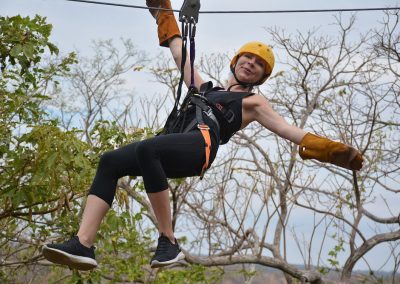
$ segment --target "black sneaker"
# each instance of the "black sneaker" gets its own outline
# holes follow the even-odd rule
[[[97,263],[95,259],[94,246],[89,248],[81,244],[77,235],[71,239],[63,243],[59,244],[47,244],[43,246],[42,251],[43,254],[46,259],[54,263],[65,265],[69,266],[71,268],[81,270],[89,270],[97,267]]]
[[[161,235],[158,240],[158,245],[155,254],[152,259],[150,263],[152,268],[155,268],[169,265],[177,262],[184,259],[185,257],[178,244],[175,239],[176,244],[174,244],[169,240],[170,239],[162,234]]]

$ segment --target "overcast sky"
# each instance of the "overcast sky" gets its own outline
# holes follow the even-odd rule
[[[91,41],[95,39],[115,39],[115,43],[122,37],[132,39],[139,49],[147,51],[149,55],[153,56],[167,49],[158,47],[155,21],[150,15],[147,10],[72,2],[64,0],[0,0],[0,14],[9,16],[17,14],[26,15],[32,15],[39,14],[47,17],[48,21],[54,25],[51,40],[60,47],[61,52],[66,53],[77,49],[83,54],[91,54]],[[327,34],[336,32],[335,28],[331,25],[334,21],[334,13],[288,13],[281,14],[201,14],[197,28],[196,43],[196,52],[197,56],[214,52],[228,52],[232,54],[245,42],[257,40],[269,43],[270,39],[264,28],[276,26],[285,29],[289,33],[309,30],[315,27],[320,27],[322,32]],[[394,6],[400,1],[386,0],[342,0],[328,1],[306,0],[285,0],[277,1],[255,0],[250,1],[236,0],[202,0],[200,9],[205,11],[216,10],[284,10],[307,9],[352,8],[381,7]],[[357,26],[360,31],[365,30],[378,25],[378,21],[384,16],[382,12],[370,11],[372,12],[359,12],[357,18]],[[153,85],[140,74],[136,72],[133,79],[137,93],[147,92]],[[145,6],[145,0],[103,0],[103,2],[118,3]],[[182,5],[183,1],[172,0],[172,7],[179,10]],[[143,90],[138,86],[137,82],[142,82]],[[278,62],[275,69],[276,72],[280,67]],[[278,53],[277,58],[281,57],[286,55]],[[344,13],[345,17],[351,13]]]
[[[76,48],[84,52],[90,50],[90,42],[94,39],[105,39],[125,37],[133,39],[139,48],[155,53],[159,51],[156,33],[155,21],[146,10],[71,2],[64,0],[0,0],[0,15],[30,15],[39,14],[47,17],[49,22],[54,25],[52,39],[64,53]],[[268,42],[268,36],[264,28],[275,26],[283,28],[290,32],[305,31],[314,27],[322,27],[329,32],[329,24],[334,22],[333,13],[289,13],[287,14],[200,14],[197,32],[197,48],[200,53],[223,52],[236,50],[244,43],[251,40],[259,40]],[[342,0],[328,1],[306,0],[285,0],[277,1],[255,0],[251,1],[235,0],[202,0],[200,10],[267,10],[312,9],[378,7],[394,6],[399,1],[387,0]],[[383,16],[382,12],[359,12],[357,24],[360,30],[376,26]],[[106,2],[119,3],[145,6],[145,0],[102,0]],[[183,1],[172,0],[173,9],[180,9]]]
[[[146,10],[69,2],[65,0],[0,0],[0,16],[12,16],[18,14],[25,16],[38,14],[47,17],[48,21],[54,25],[51,39],[60,49],[63,54],[77,49],[84,54],[90,55],[91,49],[91,41],[97,39],[113,39],[117,42],[122,37],[132,39],[139,49],[146,50],[150,56],[154,56],[162,50],[158,45],[155,21]],[[333,13],[308,13],[298,14],[288,13],[286,14],[241,14],[227,15],[201,14],[198,22],[196,41],[197,54],[206,54],[214,52],[228,52],[232,53],[247,41],[258,40],[268,43],[270,38],[264,28],[277,26],[285,29],[289,32],[306,31],[319,26],[322,32],[335,36],[335,30],[330,24],[334,22]],[[400,1],[382,0],[337,0],[333,1],[301,0],[282,0],[278,1],[256,0],[251,1],[235,0],[202,0],[201,5],[201,10],[276,10],[311,9],[346,8],[358,8],[400,6]],[[357,22],[356,26],[361,32],[379,25],[379,21],[383,18],[383,12],[357,12]],[[149,92],[149,88],[153,87],[155,83],[150,78],[136,72],[132,74],[132,79],[135,83],[137,93]],[[109,2],[145,6],[145,0],[103,0]],[[375,249],[374,253],[378,256],[376,260],[383,260],[388,252],[383,249]],[[183,1],[172,0],[173,9],[180,9]],[[377,269],[382,262],[373,263],[373,268]],[[364,264],[360,262],[356,268],[367,268]],[[281,52],[278,57],[285,57]],[[343,13],[346,17],[351,14]]]

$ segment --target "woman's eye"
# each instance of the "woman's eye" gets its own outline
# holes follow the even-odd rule
[[[261,67],[264,68],[264,63],[261,61],[256,61],[256,64]]]

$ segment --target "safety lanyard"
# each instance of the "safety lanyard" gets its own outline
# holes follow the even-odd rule
[[[191,80],[187,96],[185,97],[187,98],[194,93],[198,93],[194,83],[194,71],[195,49],[195,44],[196,24],[198,20],[198,16],[200,7],[200,0],[185,0],[180,11],[179,16],[179,21],[181,22],[182,42],[181,50],[182,50],[181,64],[180,68],[181,70],[181,74],[177,90],[177,94],[173,109],[170,114],[167,120],[166,124],[167,128],[174,128],[178,122],[177,118],[179,114],[179,105],[181,97],[185,71],[185,67],[187,55],[187,48],[188,34],[190,41],[190,56]],[[185,99],[182,105],[183,107],[185,104]]]
[[[179,16],[179,21],[181,22],[182,42],[181,50],[182,50],[181,64],[180,68],[181,70],[181,74],[178,85],[176,99],[172,110],[168,117],[162,133],[168,133],[171,129],[175,129],[179,120],[177,119],[180,113],[179,106],[181,97],[184,78],[186,61],[187,57],[187,48],[188,34],[190,39],[190,59],[191,77],[189,89],[188,94],[182,104],[184,106],[191,94],[198,93],[198,92],[195,86],[194,77],[195,44],[196,24],[198,20],[198,16],[200,7],[200,0],[185,0],[180,11]]]
[[[190,47],[190,56],[191,74],[191,83],[189,88],[191,89],[196,88],[194,84],[194,69],[195,51],[195,40],[196,26],[196,22],[191,23],[190,21],[189,25],[189,29]]]
[[[188,32],[189,30],[190,46],[190,55],[191,77],[191,82],[189,88],[188,94],[196,93],[198,92],[194,84],[194,70],[195,48],[195,42],[194,38],[196,29],[194,24],[190,22],[183,16],[181,25],[182,35],[182,45],[181,50],[182,48],[181,69],[181,74],[177,90],[177,95],[173,109],[171,114],[177,117],[178,113],[179,104],[182,92],[183,81],[184,81],[185,67],[187,55],[187,48]]]
[[[189,35],[190,49],[190,61],[191,77],[189,89],[189,93],[193,92],[197,93],[198,92],[195,86],[194,77],[195,46],[196,24],[198,20],[200,5],[200,0],[185,0],[180,11],[179,16],[179,20],[182,24],[182,48],[181,71],[181,77],[179,82],[178,89],[177,100],[175,104],[176,108],[177,108],[180,100],[183,81],[184,79],[184,67],[186,63],[187,51],[187,41]]]
[[[198,21],[198,17],[200,6],[200,0],[185,0],[180,11],[179,19],[182,23],[182,50],[181,75],[180,84],[182,84],[184,75],[184,68],[187,54],[186,53],[188,31],[189,31],[190,49],[190,58],[191,78],[187,98],[194,94],[198,94],[198,91],[195,85],[194,78],[195,43],[196,25]],[[198,105],[196,105],[196,114],[197,126],[203,137],[205,144],[205,160],[200,175],[200,179],[202,179],[206,170],[207,170],[209,166],[211,147],[211,139],[208,125],[205,124],[202,117],[203,109]],[[178,86],[178,91],[181,92],[181,86]],[[179,102],[180,93],[176,97]]]

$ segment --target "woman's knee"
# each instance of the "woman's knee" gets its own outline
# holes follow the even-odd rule
[[[118,164],[116,160],[116,158],[115,151],[104,152],[100,157],[99,163],[98,165],[99,169],[104,170],[105,170],[108,172],[115,172],[116,174],[116,167]]]
[[[150,159],[155,158],[156,154],[156,150],[154,146],[150,141],[144,140],[139,143],[136,148],[136,156],[139,161],[145,162],[149,160]]]

